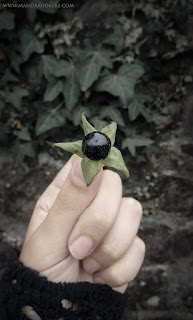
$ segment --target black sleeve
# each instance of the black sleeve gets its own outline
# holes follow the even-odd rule
[[[28,319],[21,310],[23,306],[29,306],[33,308],[42,320],[56,320],[60,318],[67,320],[120,320],[124,309],[127,294],[121,294],[113,290],[108,285],[94,284],[88,282],[72,283],[56,283],[48,281],[46,277],[42,277],[35,271],[23,265],[19,260],[19,251],[13,249],[8,260],[8,264],[2,278],[0,304],[0,315],[5,315],[0,319],[5,320],[26,320]],[[69,301],[69,307],[67,310],[63,307],[61,302],[64,298]]]

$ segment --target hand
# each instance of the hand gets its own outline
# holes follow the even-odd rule
[[[144,258],[145,248],[144,242],[136,235],[140,222],[142,214],[142,208],[139,202],[132,198],[122,198],[122,185],[121,180],[118,174],[109,170],[103,170],[95,177],[93,183],[88,188],[83,177],[80,164],[82,160],[74,154],[45,191],[36,204],[28,229],[22,250],[20,256],[20,260],[27,266],[38,271],[42,275],[47,277],[49,281],[58,282],[73,282],[88,281],[92,283],[103,283],[107,284],[116,290],[122,293],[126,290],[128,283],[135,278],[142,264]]]

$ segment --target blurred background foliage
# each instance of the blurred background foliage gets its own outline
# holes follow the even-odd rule
[[[186,84],[192,82],[192,76],[185,71],[183,64],[177,63],[178,69],[170,71],[170,60],[189,51],[192,45],[190,35],[182,23],[193,9],[192,1],[144,1],[121,1],[119,6],[112,1],[113,15],[101,22],[100,26],[89,22],[89,15],[85,20],[85,13],[89,4],[81,10],[86,1],[80,1],[75,4],[71,3],[67,9],[47,8],[1,8],[0,15],[0,71],[1,75],[0,90],[0,142],[12,150],[16,166],[25,160],[33,164],[36,160],[36,156],[39,150],[50,150],[53,142],[75,140],[81,137],[82,133],[80,127],[81,113],[84,111],[90,122],[99,130],[112,120],[118,122],[118,132],[116,144],[119,148],[129,150],[129,159],[138,163],[144,162],[154,154],[160,151],[157,146],[160,135],[159,126],[165,116],[171,115],[167,104],[171,99],[178,101],[186,92]],[[61,152],[57,151],[56,157],[62,156]],[[22,3],[17,0],[13,3]],[[159,84],[164,82],[163,87]],[[48,152],[54,153],[52,149]]]

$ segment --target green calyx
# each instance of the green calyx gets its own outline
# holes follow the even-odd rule
[[[108,157],[104,159],[97,161],[90,160],[82,151],[82,139],[74,142],[60,143],[55,143],[54,145],[64,150],[72,153],[77,155],[82,158],[81,165],[83,175],[87,184],[87,187],[90,186],[95,176],[100,172],[102,164],[108,167],[113,168],[124,173],[127,178],[129,177],[129,172],[124,162],[121,152],[114,146],[117,127],[117,125],[115,122],[111,122],[111,123],[102,129],[101,132],[107,135],[111,141],[111,148]],[[97,131],[87,120],[83,113],[82,116],[82,123],[85,136],[90,133]]]

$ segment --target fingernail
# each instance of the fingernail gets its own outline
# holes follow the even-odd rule
[[[86,257],[91,251],[93,246],[93,242],[91,238],[87,236],[81,236],[75,240],[70,246],[69,249],[71,253],[76,259],[80,260]]]
[[[94,259],[90,257],[89,257],[85,259],[83,263],[83,268],[84,266],[85,271],[91,274],[95,272],[100,269],[101,265]]]
[[[94,283],[102,284],[106,284],[105,283],[104,279],[100,276],[96,276],[95,278],[94,276]]]
[[[86,187],[86,182],[82,172],[81,164],[81,160],[83,159],[77,159],[77,161],[75,163],[71,173],[72,179],[75,185],[76,184],[78,186],[82,187]]]

